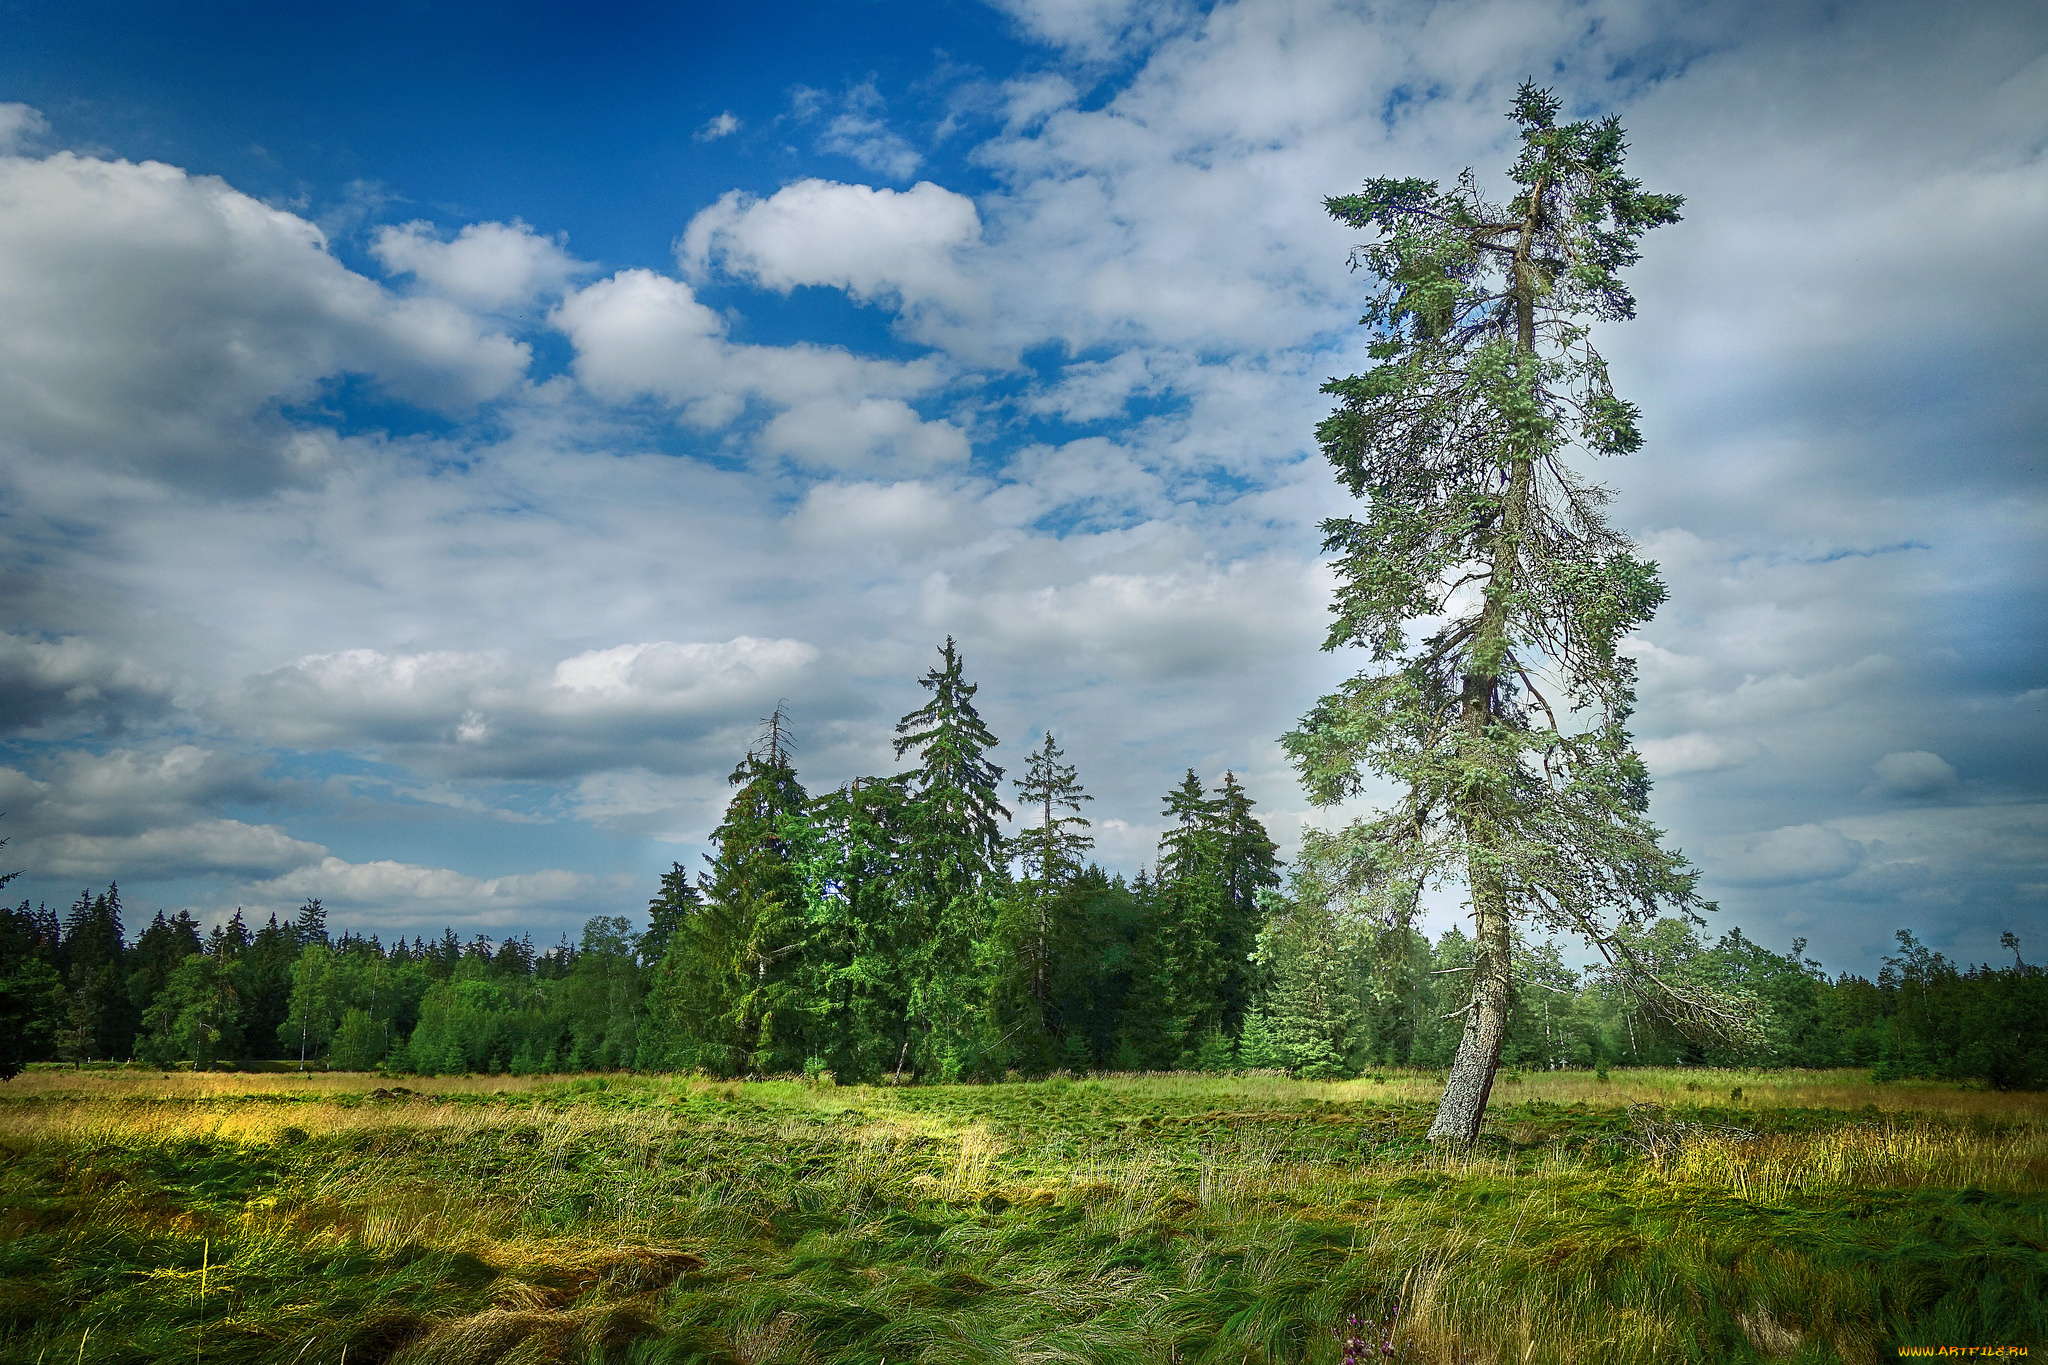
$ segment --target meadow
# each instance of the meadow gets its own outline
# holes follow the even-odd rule
[[[1263,1076],[1132,1075],[1000,1085],[880,1088],[659,1076],[381,1078],[373,1075],[29,1071],[0,1090],[0,1361],[533,1364],[558,1361],[789,1362],[1409,1362],[1878,1361],[1917,1346],[2036,1346],[2048,1341],[2048,1097],[1917,1082],[1872,1085],[1866,1073],[1690,1070],[1506,1075],[1476,1147],[1448,1155],[1423,1142],[1440,1080],[1422,1073],[1322,1083]]]

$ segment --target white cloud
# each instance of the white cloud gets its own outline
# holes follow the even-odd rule
[[[957,497],[927,483],[907,480],[890,483],[829,483],[813,486],[789,520],[790,534],[801,544],[830,548],[887,547],[906,555],[959,544],[975,535],[979,518]]]
[[[556,665],[545,705],[557,714],[628,709],[641,712],[694,714],[710,707],[758,701],[766,687],[788,679],[818,660],[817,648],[794,639],[762,639],[744,636],[720,643],[659,642],[624,645],[577,655]]]
[[[338,263],[312,223],[238,193],[223,182],[155,162],[108,161],[64,153],[40,159],[0,158],[0,310],[10,321],[0,333],[0,439],[46,457],[126,466],[180,482],[216,487],[266,486],[294,474],[293,434],[277,407],[315,397],[323,382],[346,373],[368,374],[404,400],[455,412],[502,393],[524,374],[529,348],[504,335],[485,332],[465,313],[441,299],[399,299]]]
[[[693,140],[704,142],[715,141],[731,135],[739,131],[743,125],[741,120],[728,109],[707,121],[693,136]]]
[[[11,155],[48,134],[50,125],[40,111],[26,104],[15,102],[0,103],[0,155]]]
[[[752,720],[779,695],[799,689],[820,651],[803,641],[740,636],[720,643],[651,641],[586,651],[549,665],[525,664],[500,651],[398,654],[363,648],[312,656],[249,679],[230,704],[274,740],[300,746],[371,749],[427,770],[471,776],[557,776],[613,766],[696,760],[707,737]]]
[[[324,847],[294,838],[275,825],[254,826],[230,819],[212,819],[178,827],[157,828],[130,835],[97,835],[67,832],[51,834],[24,841],[25,856],[33,859],[37,875],[95,881],[125,879],[140,881],[214,875],[271,876],[322,859],[328,854]]]
[[[185,744],[158,750],[115,748],[102,753],[70,751],[48,755],[33,774],[0,767],[0,798],[6,812],[11,852],[40,877],[95,880],[145,880],[198,875],[270,875],[325,855],[325,848],[293,837],[275,824],[257,825],[215,814],[224,805],[274,804],[281,790],[265,776],[266,762]]]
[[[629,270],[570,294],[550,318],[576,346],[576,376],[594,395],[616,402],[652,396],[680,409],[685,420],[704,428],[722,427],[739,417],[750,399],[780,408],[758,438],[761,453],[827,469],[861,467],[892,456],[922,467],[967,458],[967,437],[948,421],[924,421],[902,398],[935,388],[941,374],[931,363],[870,361],[836,348],[743,346],[728,343],[723,318],[697,300],[689,284],[646,270]]]
[[[759,436],[758,447],[767,455],[787,458],[801,465],[822,470],[859,469],[905,465],[918,470],[964,463],[971,451],[965,432],[948,422],[923,420],[908,404],[898,399],[867,398],[850,403],[829,400],[806,403],[780,413],[768,423]]]
[[[616,402],[650,394],[680,405],[703,404],[713,416],[708,424],[721,424],[737,413],[735,405],[719,401],[726,360],[725,323],[715,312],[697,301],[689,285],[645,269],[626,270],[569,295],[556,309],[551,320],[575,343],[577,376],[594,394]]]
[[[1524,73],[1556,71],[1571,110],[1620,112],[1633,137],[1631,174],[1689,196],[1686,221],[1647,240],[1639,323],[1602,331],[1624,393],[1645,408],[1647,451],[1605,470],[1673,592],[1639,640],[1644,748],[1661,782],[1652,813],[1727,889],[1728,918],[1763,931],[1805,914],[1830,966],[1869,960],[1851,924],[1991,921],[2048,874],[2040,825],[1985,812],[2036,808],[2048,712],[2014,692],[2040,673],[2039,325],[2048,275],[2026,268],[2044,227],[2042,16],[2011,5],[1956,26],[1926,7],[1713,6],[1478,0],[1379,10],[1255,0],[1198,6],[1011,0],[1022,30],[1059,51],[918,94],[952,116],[926,155],[870,83],[797,101],[810,136],[882,170],[856,186],[851,166],[792,149],[779,193],[715,197],[620,240],[681,240],[682,281],[648,268],[574,281],[550,225],[478,224],[451,239],[401,226],[380,238],[402,290],[349,275],[306,223],[184,172],[78,159],[64,175],[107,185],[0,263],[19,364],[1,351],[0,421],[11,645],[0,641],[0,705],[46,733],[187,724],[219,746],[338,748],[416,770],[376,789],[436,803],[421,819],[493,821],[490,779],[533,779],[555,840],[584,824],[664,840],[702,837],[760,711],[789,694],[806,729],[806,781],[888,769],[887,721],[915,705],[931,642],[958,633],[992,724],[1013,744],[1049,725],[1071,746],[1126,870],[1146,854],[1158,792],[1186,765],[1244,772],[1266,811],[1299,814],[1274,737],[1358,658],[1317,654],[1330,579],[1313,564],[1319,518],[1351,509],[1312,452],[1321,378],[1362,368],[1358,279],[1319,200],[1374,174],[1498,175],[1512,131],[1500,112]],[[223,818],[311,827],[242,809],[277,792],[166,797],[103,798],[26,747],[0,808],[51,813],[51,829],[113,840]],[[423,395],[451,368],[519,395],[444,439],[340,435],[311,408],[340,374]],[[887,356],[827,345],[746,344],[815,310],[747,300],[745,288],[830,288],[897,314]],[[492,366],[521,293],[556,291],[576,376],[525,387]],[[199,497],[108,472],[118,463],[190,484],[287,486],[253,501]],[[739,639],[804,642],[813,662],[722,654]],[[0,200],[0,244],[53,211],[22,197]]]
[[[1154,572],[1100,571],[1071,582],[1028,588],[1001,587],[967,596],[943,576],[927,585],[926,616],[933,621],[972,621],[976,634],[1009,658],[1032,657],[1083,675],[1096,671],[1157,681],[1239,672],[1261,657],[1302,649],[1320,632],[1321,597],[1314,579],[1301,564],[1280,560],[1216,565],[1195,564]]]
[[[1637,748],[1655,775],[1664,776],[1718,771],[1739,765],[1755,755],[1758,746],[1734,736],[1708,734],[1696,731],[1666,738],[1641,741]]]
[[[1030,35],[1081,60],[1100,61],[1135,48],[1150,46],[1164,34],[1184,26],[1196,11],[1190,6],[1171,0],[994,0],[996,7],[1011,15]]]
[[[694,217],[676,247],[684,271],[700,278],[713,267],[781,293],[803,285],[838,287],[859,301],[888,303],[904,312],[914,336],[940,336],[938,313],[956,320],[986,312],[986,291],[962,269],[959,253],[979,245],[982,225],[972,200],[924,180],[905,191],[805,178],[763,200],[734,190]]]
[[[356,864],[330,856],[246,887],[248,897],[259,909],[300,903],[309,896],[321,899],[332,915],[357,925],[418,931],[422,926],[439,923],[468,928],[521,928],[550,913],[598,914],[638,908],[633,897],[645,894],[629,877],[596,875],[560,869],[482,878],[443,868],[384,860]]]
[[[27,839],[63,831],[115,836],[137,835],[154,827],[191,824],[223,803],[264,804],[275,796],[275,786],[264,777],[265,762],[182,743],[159,751],[116,748],[101,753],[66,751],[47,754],[36,767],[37,777],[12,769],[0,769],[19,799],[7,809]]]
[[[500,311],[563,292],[574,277],[589,268],[565,252],[560,240],[540,236],[524,223],[516,220],[509,224],[491,222],[464,225],[452,241],[440,241],[431,224],[421,221],[380,228],[371,245],[372,252],[391,274],[412,274],[424,285],[466,307],[488,312]]]
[[[889,127],[885,117],[886,103],[872,78],[848,90],[840,111],[829,119],[818,143],[823,151],[849,157],[868,170],[898,180],[910,178],[922,162],[922,155],[902,136]]]

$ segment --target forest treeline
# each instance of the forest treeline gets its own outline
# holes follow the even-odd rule
[[[539,950],[528,937],[396,941],[330,931],[320,901],[251,929],[240,914],[204,932],[188,912],[158,914],[131,940],[116,887],[84,894],[62,915],[47,907],[0,910],[0,1072],[37,1059],[201,1065],[257,1059],[423,1074],[695,1069],[724,1076],[830,1072],[843,1081],[989,1079],[1062,1070],[1277,1069],[1308,1077],[1345,1077],[1383,1066],[1446,1067],[1456,1051],[1475,948],[1457,928],[1435,940],[1352,913],[1304,861],[1284,887],[1276,849],[1233,773],[1208,788],[1192,770],[1162,800],[1167,824],[1152,867],[1127,880],[1091,862],[1087,796],[1050,733],[1007,785],[951,640],[922,682],[931,698],[897,725],[895,748],[915,766],[813,795],[801,785],[780,711],[730,777],[734,789],[703,874],[673,866],[650,903],[645,930],[622,917],[593,917],[578,940]],[[1505,1065],[1529,1069],[1686,1064],[1872,1068],[1878,1078],[1940,1077],[2032,1088],[2048,1083],[2048,972],[2023,962],[2011,935],[2012,966],[1959,967],[1903,931],[1876,979],[1829,974],[1803,950],[1777,955],[1732,930],[1709,944],[1688,921],[1667,918],[1633,939],[1633,956],[1666,980],[1707,986],[1746,1004],[1760,1028],[1740,1047],[1693,1042],[1646,1010],[1619,973],[1567,966],[1554,944],[1519,942]]]

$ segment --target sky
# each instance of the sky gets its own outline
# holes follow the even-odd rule
[[[1655,819],[1703,870],[1710,925],[1867,974],[1904,928],[1963,961],[1999,960],[2001,931],[2048,952],[2047,277],[2048,8],[2018,4],[1470,0],[1378,5],[1252,0],[805,0],[773,6],[0,1],[0,669],[0,830],[14,894],[59,905],[118,878],[132,931],[158,908],[259,918],[319,896],[338,929],[555,938],[595,914],[639,915],[671,862],[697,867],[759,719],[784,702],[811,790],[899,769],[888,740],[950,634],[1013,777],[1048,728],[1080,770],[1103,863],[1130,873],[1152,860],[1162,796],[1184,773],[1238,773],[1283,849],[1358,812],[1309,807],[1276,741],[1363,658],[1321,652],[1331,588],[1316,523],[1351,510],[1314,444],[1325,379],[1364,368],[1363,280],[1322,200],[1382,174],[1500,181],[1514,148],[1507,102],[1525,78],[1557,89],[1569,117],[1620,116],[1646,188],[1686,195],[1684,219],[1645,238],[1636,318],[1596,336],[1644,423],[1643,452],[1602,467],[1615,518],[1663,568],[1670,601],[1632,640]]]

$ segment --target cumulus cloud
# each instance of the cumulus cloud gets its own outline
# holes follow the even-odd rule
[[[733,190],[692,219],[677,246],[678,259],[687,273],[702,278],[712,267],[781,293],[803,285],[837,287],[861,302],[881,302],[904,311],[913,336],[938,337],[944,321],[986,312],[986,292],[962,267],[960,254],[980,244],[981,222],[972,200],[925,180],[905,191],[805,178],[764,199]]]
[[[313,398],[326,380],[351,373],[368,375],[404,401],[456,412],[505,392],[525,371],[530,350],[507,336],[486,330],[445,299],[398,299],[335,260],[315,225],[235,191],[222,181],[155,162],[108,161],[65,152],[42,159],[0,158],[0,309],[10,321],[0,336],[0,440],[43,456],[127,467],[173,481],[216,488],[266,486],[298,473],[298,449],[279,405]]]
[[[1322,597],[1311,574],[1299,563],[1240,561],[1227,566],[1198,564],[1155,572],[1097,572],[1071,582],[1022,589],[1000,588],[968,596],[943,577],[928,584],[926,610],[929,619],[972,621],[977,635],[1008,657],[1031,656],[1119,676],[1156,680],[1238,672],[1252,659],[1300,649],[1319,633]]]
[[[559,776],[617,765],[702,762],[698,747],[710,736],[749,722],[779,695],[796,689],[820,652],[803,641],[742,636],[716,643],[656,641],[583,652],[544,667],[526,664],[502,652],[442,651],[407,655],[360,649],[310,656],[248,680],[235,703],[276,740],[296,745],[373,750],[431,771],[471,777]]]
[[[469,308],[493,313],[526,304],[540,297],[560,294],[574,277],[589,268],[568,254],[559,240],[541,236],[516,218],[512,223],[483,222],[464,225],[452,241],[441,241],[432,225],[421,220],[378,229],[370,251],[393,274],[411,274],[428,288]]]
[[[594,394],[617,401],[650,394],[680,405],[703,405],[710,413],[706,425],[727,422],[737,409],[719,399],[726,358],[724,319],[697,300],[689,285],[644,268],[622,271],[570,295],[554,312],[552,322],[575,343],[577,376]]]
[[[1698,731],[1666,738],[1645,740],[1637,747],[1654,774],[1661,776],[1720,771],[1743,763],[1756,753],[1756,745],[1737,736],[1705,734]]]
[[[184,743],[158,751],[117,748],[100,753],[74,750],[49,754],[36,766],[34,777],[15,769],[0,769],[27,801],[9,812],[30,836],[59,829],[120,836],[142,833],[152,827],[192,823],[222,803],[264,804],[273,798],[276,789],[264,776],[265,762]]]
[[[685,420],[702,428],[722,427],[738,418],[751,400],[778,410],[760,434],[758,448],[766,455],[824,468],[858,467],[898,457],[918,467],[966,458],[966,435],[949,421],[925,421],[904,399],[935,388],[941,372],[929,362],[884,362],[857,357],[841,349],[801,345],[781,347],[730,344],[724,319],[698,300],[688,283],[639,268],[621,272],[567,296],[550,319],[576,347],[576,376],[590,392],[615,402],[650,396],[679,409]]]
[[[1955,768],[1935,753],[1922,750],[1887,753],[1872,765],[1876,791],[1883,796],[1907,799],[1925,799],[1949,795],[1957,789],[1959,782]]]
[[[48,134],[50,125],[40,111],[26,104],[15,102],[0,102],[0,155],[11,155]]]
[[[810,489],[788,523],[792,538],[804,545],[840,549],[887,547],[901,555],[914,555],[926,550],[956,545],[976,534],[976,519],[959,498],[922,481],[900,481],[892,483],[824,483]]]
[[[1864,846],[1835,830],[1816,823],[1785,827],[1752,835],[1724,847],[1708,865],[1713,881],[1751,887],[1792,885],[1842,878],[1855,870],[1863,862]]]
[[[1012,16],[1027,33],[1079,60],[1100,61],[1154,44],[1165,34],[1183,27],[1196,13],[1193,7],[1173,0],[995,0],[997,8]]]
[[[101,199],[58,213],[24,192],[0,202],[16,265],[0,284],[13,335],[63,343],[17,362],[0,337],[0,447],[13,581],[91,583],[94,610],[6,623],[29,645],[0,645],[0,695],[41,735],[169,708],[234,744],[336,749],[416,770],[390,779],[450,819],[493,778],[546,779],[547,839],[584,824],[661,839],[702,837],[756,715],[787,693],[808,725],[807,781],[887,768],[886,721],[912,707],[933,640],[958,633],[998,734],[1058,730],[1101,800],[1106,856],[1146,858],[1157,794],[1183,766],[1238,768],[1268,811],[1301,814],[1272,738],[1358,659],[1317,654],[1330,581],[1314,564],[1317,520],[1348,507],[1312,452],[1321,378],[1362,368],[1358,280],[1319,199],[1369,176],[1499,168],[1512,132],[1500,112],[1525,73],[1557,71],[1569,108],[1620,112],[1633,135],[1632,174],[1689,196],[1686,220],[1651,237],[1636,281],[1643,318],[1602,335],[1624,393],[1644,406],[1648,448],[1607,474],[1673,591],[1634,642],[1657,819],[1708,868],[1727,915],[1769,943],[1807,932],[1830,965],[1869,959],[1851,925],[1990,923],[2048,876],[2038,809],[2045,711],[2018,691],[2041,672],[2040,361],[2043,86],[2040,14],[2017,6],[1946,26],[1924,6],[1702,6],[1467,0],[1411,8],[1009,0],[1022,33],[1057,50],[981,78],[942,138],[915,146],[872,82],[797,100],[803,131],[872,178],[797,150],[778,193],[703,195],[698,216],[636,225],[676,247],[680,279],[648,267],[577,279],[549,223],[391,228],[374,240],[398,290],[349,275],[307,225],[199,177],[108,162],[24,163],[65,196],[98,175]],[[431,311],[448,324],[446,352],[523,396],[443,440],[341,436],[300,412],[341,374],[412,393],[435,368],[393,339]],[[886,355],[827,344],[753,345],[747,293],[811,287],[896,313]],[[91,839],[269,819],[225,794],[111,820],[60,803],[61,765],[27,759],[0,777],[0,809],[74,809]],[[523,301],[559,296],[549,318],[574,349],[573,378],[517,388],[517,366],[491,370]],[[210,486],[300,482],[258,506],[112,480],[116,464]],[[731,678],[716,652],[743,638],[815,649]],[[762,300],[769,333],[810,311]]]
[[[141,881],[217,875],[270,876],[311,863],[328,855],[325,847],[293,838],[277,825],[255,826],[231,819],[213,819],[176,827],[157,828],[131,835],[98,835],[64,832],[28,840],[25,851],[40,876],[106,881],[124,878]]]
[[[207,874],[269,875],[326,854],[324,848],[296,839],[275,825],[254,825],[215,814],[221,806],[273,804],[280,792],[262,761],[185,744],[160,750],[112,749],[102,753],[66,751],[49,755],[30,772],[0,767],[0,802],[5,802],[13,850],[40,877],[93,880],[166,878]]]
[[[170,683],[134,661],[112,654],[93,641],[73,636],[51,640],[0,633],[0,729],[60,736],[89,729],[117,735],[135,723],[168,712],[174,702]]]
[[[971,450],[964,431],[946,421],[926,421],[902,400],[866,398],[852,402],[819,400],[792,407],[768,421],[756,444],[767,455],[783,457],[812,468],[831,470],[905,464],[920,469],[965,462]]]

